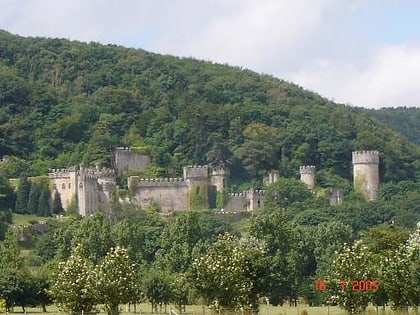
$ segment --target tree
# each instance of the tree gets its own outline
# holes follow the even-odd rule
[[[152,312],[158,312],[157,308],[158,304],[161,308],[165,304],[165,314],[166,312],[166,307],[169,303],[171,299],[172,295],[171,278],[169,274],[163,270],[160,270],[152,267],[147,273],[142,282],[142,290],[148,300],[151,304],[152,308]]]
[[[77,246],[73,251],[71,255],[66,262],[60,263],[58,272],[54,277],[55,281],[51,285],[50,293],[60,310],[68,312],[71,314],[79,314],[82,312],[92,312],[97,302],[95,292],[95,282],[93,270],[93,267],[85,257],[82,246]]]
[[[38,205],[41,192],[42,189],[39,183],[37,182],[31,182],[31,187],[28,199],[27,210],[29,214],[37,214],[38,210]]]
[[[193,259],[193,251],[198,250],[202,250],[215,241],[218,236],[226,232],[232,232],[232,228],[224,222],[216,217],[212,213],[208,213],[197,211],[187,211],[177,216],[175,220],[170,222],[163,231],[161,239],[161,248],[157,254],[157,263],[161,266],[167,268],[176,273],[181,273],[186,271],[189,267]]]
[[[45,216],[43,217],[51,216],[50,205],[50,195],[51,195],[48,187],[48,183],[44,182],[43,181],[40,185],[40,192],[38,202],[37,211],[37,215],[40,216]]]
[[[269,209],[274,209],[278,208],[283,209],[287,208],[295,204],[301,203],[305,201],[310,200],[313,196],[306,185],[300,181],[296,179],[285,178],[281,177],[277,182],[272,184],[267,188],[265,200],[265,207]]]
[[[51,207],[52,214],[57,215],[58,215],[64,212],[64,209],[62,205],[61,201],[60,192],[59,194],[58,190],[55,190],[52,203],[52,209]]]
[[[16,197],[16,201],[15,212],[21,214],[27,213],[27,208],[29,196],[31,185],[26,176],[20,178],[19,184]]]
[[[208,304],[212,305],[217,309],[224,308],[231,309],[240,306],[246,309],[250,307],[253,311],[258,308],[258,298],[265,293],[267,288],[266,284],[268,267],[268,262],[265,256],[266,253],[263,244],[255,240],[240,240],[227,233],[219,237],[219,239],[208,249],[207,253],[195,259],[192,264],[191,275],[195,288]]]
[[[5,240],[0,243],[0,296],[6,300],[6,308],[9,309],[21,300],[24,295],[24,293],[28,286],[29,271],[24,266],[21,258],[20,257],[20,252],[17,240],[11,229],[6,234]]]
[[[90,217],[82,219],[78,228],[73,232],[75,232],[71,242],[73,246],[79,245],[83,247],[86,258],[96,265],[104,258],[113,245],[111,234],[110,220],[101,211],[97,211]]]
[[[139,292],[138,279],[134,264],[133,264],[128,255],[127,250],[118,246],[109,251],[101,264],[96,268],[95,273],[96,290],[98,294],[99,302],[105,305],[108,315],[115,315],[119,314],[119,304],[136,301],[139,296]]]
[[[277,164],[279,152],[279,135],[280,131],[277,127],[268,126],[262,123],[250,123],[243,132],[245,140],[243,144],[236,150],[236,154],[241,160],[246,170],[253,176],[260,176],[266,171],[277,168]]]
[[[357,241],[351,246],[346,244],[332,266],[331,275],[331,280],[330,284],[335,290],[340,307],[346,310],[348,314],[357,314],[364,311],[372,299],[374,292],[379,291],[378,274],[378,267],[377,262],[367,246],[361,241]]]
[[[295,255],[294,247],[297,249],[296,236],[292,227],[281,210],[275,210],[273,211],[263,211],[251,219],[250,224],[250,236],[263,242],[266,246],[266,257],[270,259],[270,263],[267,267],[269,271],[269,280],[267,283],[268,296],[272,304],[276,305],[281,303],[286,298],[296,299],[298,294],[297,290],[300,286],[299,274],[296,270],[303,267],[298,263],[306,261]]]

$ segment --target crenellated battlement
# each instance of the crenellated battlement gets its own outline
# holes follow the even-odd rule
[[[379,164],[379,151],[373,150],[371,151],[353,151],[352,154],[352,163],[355,164]]]
[[[141,178],[137,176],[131,176],[128,178],[129,188],[133,182],[134,181],[136,182],[136,186],[141,187],[155,187],[153,186],[159,187],[166,186],[166,187],[184,185],[188,185],[188,183],[182,178]]]
[[[212,173],[211,171],[212,176],[219,175],[229,175],[230,173],[229,169],[228,169],[221,167],[215,167],[217,168],[212,168]]]
[[[261,196],[265,195],[266,190],[254,190],[252,189],[248,191],[245,191],[237,193],[227,193],[228,197],[246,197],[258,195]]]
[[[71,168],[53,169],[49,169],[49,178],[64,178],[69,177],[76,174],[76,167],[69,167]]]
[[[316,169],[317,168],[313,165],[308,165],[306,166],[300,166],[300,174],[314,174]]]

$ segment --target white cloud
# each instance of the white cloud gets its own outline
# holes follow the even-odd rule
[[[327,97],[343,103],[349,103],[355,106],[360,106],[374,108],[398,106],[415,106],[420,107],[420,95],[418,86],[420,81],[420,46],[393,45],[381,47],[369,57],[369,62],[363,67],[357,64],[357,60],[350,62],[343,61],[339,62],[332,62],[325,60],[313,61],[311,65],[298,72],[290,74],[293,81],[298,83]]]

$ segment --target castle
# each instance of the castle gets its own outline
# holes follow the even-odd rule
[[[216,200],[218,195],[226,195],[223,210],[229,211],[238,211],[242,210],[255,211],[264,207],[264,190],[251,189],[240,193],[224,193],[230,175],[228,170],[221,168],[212,168],[205,166],[187,166],[183,168],[183,178],[141,178],[137,176],[128,177],[129,201],[141,207],[145,207],[155,203],[165,212],[202,208],[216,208]],[[79,213],[83,216],[89,216],[97,210],[109,211],[111,198],[116,188],[116,177],[128,170],[144,170],[150,162],[150,156],[136,152],[128,148],[116,148],[113,154],[113,169],[97,168],[92,169],[81,166],[64,169],[54,169],[50,171],[49,177],[53,184],[53,188],[59,192],[63,208],[67,210],[72,203],[77,203]],[[353,155],[354,181],[355,189],[363,194],[367,200],[376,200],[379,182],[379,153],[375,151],[355,151]],[[300,166],[300,180],[307,185],[312,192],[315,188],[315,166]],[[343,199],[342,191],[333,189],[328,197],[332,205],[341,203]],[[264,182],[267,186],[276,182],[279,177],[278,171],[271,171]]]

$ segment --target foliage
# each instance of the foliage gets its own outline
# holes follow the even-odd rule
[[[199,211],[186,211],[176,216],[175,220],[168,223],[161,236],[161,248],[157,253],[157,264],[160,266],[166,266],[174,272],[179,273],[186,272],[192,262],[194,255],[204,252],[208,246],[216,240],[218,236],[227,232],[232,232],[232,227],[216,217],[215,215],[209,212]]]
[[[60,310],[68,312],[71,314],[78,314],[82,312],[89,312],[93,311],[96,303],[95,288],[95,281],[93,271],[93,267],[86,259],[82,247],[78,246],[74,250],[72,254],[66,262],[60,264],[59,270],[55,276],[50,289],[50,293]]]
[[[314,198],[306,185],[300,181],[293,179],[285,178],[281,177],[276,183],[269,185],[266,192],[265,207],[269,209],[279,208],[281,209],[285,209],[290,207],[294,204],[301,203],[310,199]]]
[[[254,309],[258,308],[258,298],[265,293],[265,281],[267,278],[267,265],[268,261],[264,259],[265,250],[263,245],[253,241],[240,241],[230,234],[225,234],[218,239],[208,250],[206,254],[194,260],[191,273],[192,280],[197,291],[205,300],[208,304],[213,305],[216,309],[241,307]]]
[[[119,304],[137,301],[139,297],[138,283],[138,279],[134,264],[132,262],[129,257],[126,249],[117,246],[117,247],[111,249],[99,266],[95,269],[95,284],[99,302],[105,305],[105,308],[109,315],[119,314]]]
[[[0,64],[2,75],[0,82],[0,153],[8,156],[8,167],[0,166],[0,173],[8,177],[20,177],[29,170],[28,176],[46,174],[49,168],[65,167],[83,162],[87,165],[98,163],[109,164],[110,149],[116,145],[149,147],[156,168],[175,175],[183,165],[193,164],[230,165],[232,178],[238,180],[255,176],[260,177],[268,170],[279,167],[283,176],[294,176],[299,165],[315,164],[319,170],[325,170],[346,179],[351,178],[351,150],[376,149],[388,157],[381,162],[383,178],[387,181],[399,181],[404,178],[412,180],[418,178],[420,165],[414,163],[419,158],[419,149],[364,110],[336,104],[291,83],[247,70],[192,59],[158,55],[141,50],[93,43],[83,43],[61,39],[24,38],[0,31]],[[410,115],[410,125],[415,126],[417,111],[400,110]],[[406,134],[413,130],[411,139],[416,139],[414,126]],[[400,120],[399,113],[395,111],[394,120]],[[402,129],[406,124],[398,124]]]
[[[378,267],[372,253],[370,252],[368,247],[360,241],[356,241],[352,246],[346,245],[336,259],[332,268],[331,285],[335,286],[335,289],[339,305],[350,314],[357,314],[363,312],[366,308],[373,295],[373,292],[379,289],[379,285],[372,290],[366,290],[366,286],[363,290],[354,287],[354,281],[362,280],[365,281],[377,281],[378,277]]]
[[[147,299],[151,304],[152,308],[152,312],[158,313],[158,304],[160,308],[165,304],[165,308],[169,303],[172,296],[172,281],[169,275],[163,270],[150,268],[142,281],[142,291]]]

